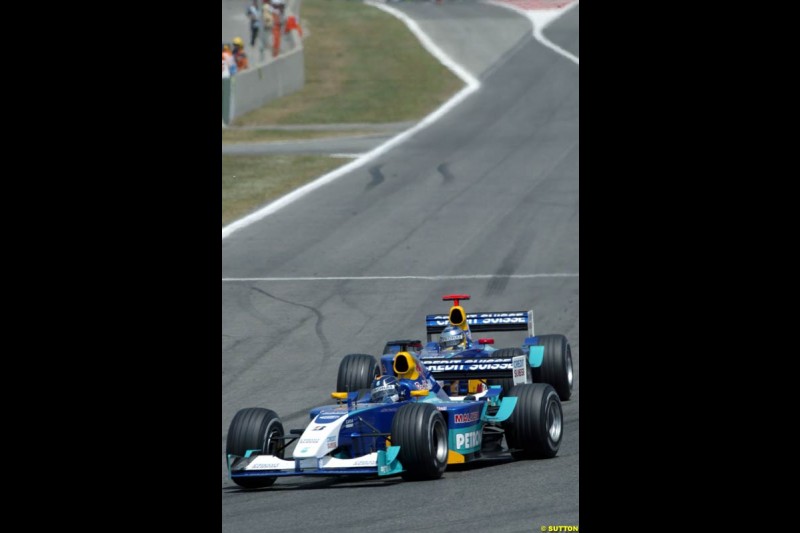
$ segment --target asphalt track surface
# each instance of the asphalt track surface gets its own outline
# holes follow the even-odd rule
[[[579,109],[578,66],[532,39],[528,20],[502,7],[467,2],[455,4],[392,4],[417,19],[438,45],[468,54],[475,41],[469,31],[452,33],[453,21],[505,30],[506,50],[495,50],[493,64],[480,70],[481,88],[437,122],[385,154],[252,225],[236,231],[222,242],[222,325],[222,409],[220,453],[223,531],[366,531],[394,526],[413,531],[538,531],[546,525],[579,525],[579,417],[580,389],[579,284]],[[269,489],[243,492],[227,478],[224,455],[228,425],[237,410],[251,406],[269,407],[280,415],[286,429],[306,427],[308,408],[329,403],[340,359],[348,353],[378,353],[388,338],[424,338],[424,314],[447,311],[441,295],[454,292],[470,293],[467,311],[535,310],[536,333],[565,333],[571,343],[575,373],[573,398],[564,404],[564,438],[557,458],[534,461],[491,460],[448,469],[439,481],[413,483],[397,478],[380,479],[288,477],[280,479]],[[553,23],[545,34],[564,49],[578,53],[578,8]],[[496,334],[496,347],[518,345],[520,335]],[[473,55],[469,69],[481,68],[482,59]],[[269,282],[241,278],[288,278]],[[528,30],[511,35],[517,25]],[[359,279],[370,275],[394,279]]]

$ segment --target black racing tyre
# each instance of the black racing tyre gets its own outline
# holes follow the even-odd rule
[[[517,397],[517,403],[509,419],[502,423],[508,447],[514,450],[511,455],[516,459],[539,458],[550,458],[555,456],[559,449],[562,438],[563,422],[563,413],[558,395],[554,388],[548,384],[543,383],[518,384],[509,391],[508,397]]]
[[[538,335],[538,344],[544,346],[544,355],[541,367],[532,369],[533,382],[548,383],[556,390],[561,400],[565,401],[570,398],[573,385],[573,371],[570,345],[563,334]]]
[[[492,358],[510,358],[524,354],[523,350],[518,347],[513,347],[511,348],[505,348],[496,350],[490,354]],[[508,393],[514,385],[512,376],[508,378],[493,378],[487,380],[488,385],[500,385],[502,388],[501,397],[507,395]],[[532,379],[531,369],[527,357],[525,360],[525,365],[528,381]]]
[[[283,458],[284,453],[282,440],[271,440],[271,437],[282,437],[284,433],[284,428],[277,414],[272,410],[261,408],[246,408],[237,412],[230,424],[227,437],[226,448],[226,453],[240,456],[244,456],[247,450],[259,449],[262,454],[270,454]],[[276,481],[277,477],[267,478],[234,478],[233,480],[236,484],[245,488],[258,488],[270,486]]]
[[[344,357],[340,363],[337,379],[336,391],[341,392],[348,392],[366,388],[371,388],[374,378],[380,375],[380,367],[378,362],[372,355],[362,354],[349,354]]]
[[[402,406],[395,415],[392,425],[391,438],[392,444],[400,446],[398,458],[403,466],[404,470],[402,477],[407,480],[431,480],[440,478],[447,466],[448,454],[448,433],[444,417],[433,404],[413,402]]]

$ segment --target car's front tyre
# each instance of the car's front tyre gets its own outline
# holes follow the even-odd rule
[[[431,480],[440,478],[446,468],[449,452],[447,427],[443,416],[433,404],[413,402],[402,406],[393,418],[391,437],[392,444],[400,447],[398,458],[404,469],[402,477],[408,480]]]
[[[515,408],[508,420],[502,423],[508,446],[512,450],[512,456],[517,459],[536,458],[550,458],[555,456],[559,449],[563,434],[563,413],[558,394],[551,385],[543,383],[518,384],[508,392],[508,397],[517,397],[517,402]]]
[[[283,458],[283,441],[275,438],[284,436],[283,426],[277,414],[272,410],[254,407],[242,409],[236,413],[229,427],[226,444],[226,453],[243,457],[248,450],[259,450],[261,454],[275,455]],[[245,488],[260,488],[270,486],[276,481],[276,477],[260,477],[256,478],[233,478],[234,483]]]

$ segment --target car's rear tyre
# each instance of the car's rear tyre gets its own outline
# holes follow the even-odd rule
[[[502,423],[508,446],[512,450],[512,456],[517,459],[554,457],[559,449],[563,432],[563,414],[558,394],[551,385],[543,383],[518,384],[509,391],[508,396],[517,397],[517,404],[509,419]]]
[[[444,418],[432,403],[418,403],[414,402],[402,406],[398,411],[393,419],[391,437],[392,444],[400,446],[398,457],[404,469],[402,477],[407,480],[431,480],[440,478],[446,467],[449,453],[447,428]]]
[[[557,392],[562,401],[568,400],[571,395],[573,384],[573,371],[570,345],[564,335],[556,334],[542,335],[537,337],[538,345],[544,346],[544,355],[541,367],[532,369],[533,381],[550,384]]]
[[[272,410],[261,408],[245,408],[236,413],[229,427],[226,444],[226,453],[240,456],[244,456],[248,450],[260,450],[260,454],[270,454],[283,458],[284,452],[282,448],[283,441],[273,439],[273,437],[282,437],[284,433],[283,426],[277,414]],[[270,476],[270,478],[233,478],[234,483],[245,488],[258,488],[270,486],[278,479]]]
[[[524,354],[523,349],[516,347],[508,348],[499,349],[491,353],[491,358],[511,358]],[[487,380],[488,385],[500,385],[502,388],[501,396],[506,396],[514,385],[513,377],[508,378],[493,378]],[[532,375],[530,366],[527,357],[525,360],[525,367],[528,382],[532,380]]]
[[[372,355],[362,354],[349,354],[344,357],[340,363],[337,379],[336,391],[341,392],[346,392],[355,391],[360,389],[371,388],[374,378],[380,375],[380,367],[378,362]]]

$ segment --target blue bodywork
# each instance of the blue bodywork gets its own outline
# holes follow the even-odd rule
[[[511,358],[497,358],[492,354],[498,350],[488,344],[482,344],[473,340],[470,335],[467,339],[467,347],[459,351],[441,351],[438,342],[430,341],[419,349],[411,352],[432,370],[433,375],[437,378],[442,387],[448,390],[456,379],[451,376],[453,372],[462,372],[466,373],[459,381],[457,385],[458,390],[450,393],[461,396],[469,394],[468,385],[469,374],[473,373],[485,377],[485,366],[481,368],[481,362],[485,359],[487,364],[495,367],[488,370],[498,371],[496,377],[511,377],[512,363]],[[539,339],[535,336],[525,338],[521,346],[522,352],[526,356],[531,368],[538,368],[542,365],[544,353],[544,346],[539,345]],[[399,351],[399,347],[389,342],[386,347],[393,347],[392,351],[383,355],[380,361],[381,373],[385,375],[393,375],[392,362],[395,354]],[[464,364],[464,360],[471,363]]]
[[[308,412],[311,422],[303,434],[295,448],[295,456],[303,452],[303,439],[319,428],[321,432],[331,424],[340,424],[335,440],[337,446],[321,457],[285,459],[281,469],[247,469],[251,465],[257,465],[259,460],[264,460],[267,465],[271,456],[259,455],[260,450],[249,452],[243,457],[228,454],[228,466],[231,478],[252,477],[278,477],[304,475],[344,475],[363,474],[384,476],[400,473],[404,470],[398,458],[399,446],[393,446],[390,440],[393,419],[401,407],[412,402],[427,402],[435,404],[444,417],[447,425],[449,450],[458,463],[480,458],[484,427],[502,422],[510,416],[516,404],[516,397],[499,398],[500,387],[492,387],[477,399],[451,400],[431,377],[429,372],[422,366],[423,371],[416,380],[401,379],[402,400],[394,403],[372,403],[369,392],[352,392],[338,404],[315,407]],[[422,390],[417,385],[427,382],[433,384],[427,396],[418,397],[409,395],[411,390]],[[325,468],[324,463],[330,458],[349,461],[347,468]],[[378,456],[375,465],[359,467],[357,463],[374,453]]]

